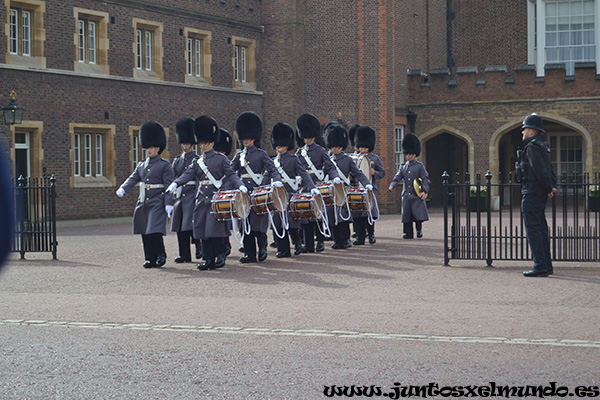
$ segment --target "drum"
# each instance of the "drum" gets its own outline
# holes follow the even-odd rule
[[[353,186],[346,189],[349,208],[354,211],[370,211],[374,202],[373,192],[357,186]]]
[[[344,185],[341,183],[337,184],[331,181],[329,182],[323,182],[315,184],[316,188],[321,192],[321,195],[326,206],[327,207],[335,205],[340,207],[344,204],[345,200],[345,192]]]
[[[219,191],[214,194],[211,200],[211,214],[213,214],[218,221],[225,221],[234,218],[244,218],[248,217],[250,210],[250,202],[248,194],[237,190],[230,190],[228,191]]]
[[[323,213],[320,196],[314,197],[308,193],[294,194],[290,201],[290,213],[295,220],[304,219],[320,219],[323,217]]]
[[[286,209],[288,202],[288,194],[284,187],[261,186],[254,189],[250,196],[250,205],[257,215],[262,215],[271,212],[277,211],[282,212]]]
[[[368,155],[365,155],[360,154],[356,155],[351,155],[351,157],[355,162],[358,168],[369,180],[372,184],[372,177],[370,173],[371,165],[370,159],[369,159]],[[361,187],[363,187],[361,183],[357,182],[360,186]]]

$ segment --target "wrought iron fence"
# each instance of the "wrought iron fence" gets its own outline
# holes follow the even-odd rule
[[[520,207],[520,184],[514,182],[511,174],[505,184],[501,176],[498,183],[492,183],[492,176],[488,170],[484,183],[480,174],[476,175],[475,181],[471,182],[469,174],[465,174],[463,179],[457,174],[451,183],[450,175],[445,172],[442,177],[443,181],[444,211],[444,265],[449,265],[450,259],[475,260],[485,260],[488,267],[495,260],[527,260],[531,258]],[[558,261],[585,261],[596,262],[600,261],[600,176],[597,171],[592,178],[588,173],[584,174],[562,175],[557,183],[557,193],[549,202],[546,212],[548,220],[552,259]]]
[[[50,177],[35,177],[25,178],[21,176],[17,181],[15,188],[15,234],[11,250],[15,252],[19,252],[23,260],[26,252],[52,252],[53,259],[57,259],[56,209],[56,196],[55,179],[54,175]]]

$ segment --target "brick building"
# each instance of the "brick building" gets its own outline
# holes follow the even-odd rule
[[[405,0],[401,1],[343,0],[313,1],[234,0],[172,1],[121,0],[81,1],[6,0],[0,16],[6,22],[0,45],[0,103],[8,102],[8,92],[18,92],[17,102],[26,108],[23,124],[10,126],[10,134],[1,138],[3,147],[9,149],[16,175],[54,174],[57,178],[59,219],[89,218],[130,215],[136,196],[118,200],[113,193],[143,155],[136,137],[142,122],[155,119],[166,127],[169,145],[162,157],[172,159],[179,151],[175,136],[175,122],[182,116],[210,115],[231,132],[237,115],[250,109],[262,116],[265,126],[263,148],[270,149],[268,137],[272,125],[280,121],[291,123],[303,112],[313,113],[323,122],[340,119],[348,126],[358,123],[371,125],[378,134],[375,152],[382,157],[387,170],[379,206],[387,212],[399,211],[399,194],[389,195],[384,190],[402,159],[399,146],[403,133],[412,129],[406,115],[416,115],[414,130],[423,142],[423,158],[433,179],[432,202],[438,202],[441,172],[506,172],[511,169],[520,123],[525,115],[536,110],[544,119],[554,138],[558,167],[590,172],[598,162],[598,89],[595,44],[598,36],[599,0],[547,1]],[[538,29],[553,30],[552,13],[564,13],[564,2],[571,22],[570,32],[581,32],[581,43],[560,47],[537,43],[558,55],[545,59],[536,53],[535,41],[552,35],[536,35],[535,7],[542,9],[547,17]],[[580,49],[584,57],[559,58],[565,47]]]

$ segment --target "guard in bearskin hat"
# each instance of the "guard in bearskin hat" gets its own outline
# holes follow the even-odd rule
[[[174,261],[178,263],[191,262],[190,242],[195,243],[196,249],[196,259],[201,258],[201,247],[200,240],[193,238],[193,212],[195,205],[195,196],[197,185],[197,181],[193,180],[179,187],[175,194],[175,202],[171,224],[171,232],[177,232],[179,255]],[[186,169],[200,157],[195,151],[194,148],[196,141],[194,134],[194,118],[186,117],[177,121],[176,128],[177,139],[182,150],[182,154],[176,157],[172,163],[175,178],[181,176]]]
[[[166,235],[166,223],[173,210],[173,196],[164,189],[171,184],[174,178],[173,170],[169,161],[159,156],[167,146],[166,134],[162,126],[155,122],[150,121],[145,123],[140,127],[139,135],[141,147],[145,149],[147,157],[144,161],[139,162],[135,170],[116,192],[117,196],[122,197],[132,190],[134,186],[139,185],[140,191],[133,217],[133,233],[142,235],[145,258],[144,268],[160,267],[166,263],[166,253],[162,236]]]
[[[239,140],[243,146],[243,150],[235,155],[231,163],[233,170],[237,172],[244,183],[251,191],[258,187],[271,184],[278,187],[282,187],[281,178],[272,160],[264,150],[258,148],[255,143],[260,142],[262,138],[263,125],[260,117],[255,112],[244,112],[236,119],[236,130]],[[244,235],[244,256],[240,258],[240,262],[246,263],[263,262],[267,257],[267,237],[266,233],[269,227],[269,220],[268,215],[259,215],[252,209],[249,217],[251,233]]]
[[[321,137],[321,128],[320,123],[314,115],[310,114],[303,114],[296,120],[297,136],[303,140],[304,145],[296,151],[296,155],[305,169],[309,174],[315,184],[327,181],[326,177],[338,184],[342,184],[334,164],[329,157],[326,150],[316,142],[317,138]],[[317,221],[313,220],[302,220],[302,227],[304,239],[305,252],[312,253],[316,251],[319,252],[324,250],[324,238],[317,226]],[[317,245],[315,250],[315,234],[317,238]]]
[[[356,155],[363,156],[367,156],[370,162],[371,166],[369,170],[369,177],[373,186],[373,193],[376,198],[378,191],[378,187],[377,180],[385,178],[385,169],[379,156],[373,153],[376,141],[375,132],[370,126],[365,125],[361,125],[356,128],[354,136],[354,144],[358,151]],[[367,211],[357,211],[353,213],[354,223],[354,230],[356,234],[356,240],[352,243],[355,245],[364,245],[366,235],[370,244],[374,244],[376,240],[374,233],[374,223],[369,223],[368,215]],[[377,220],[379,216],[377,207],[372,212],[372,218]]]
[[[211,201],[214,194],[226,185],[236,188],[245,193],[248,191],[231,167],[229,160],[226,156],[215,151],[213,146],[220,141],[220,130],[215,120],[208,116],[199,116],[194,122],[194,134],[202,152],[201,156],[185,170],[181,176],[174,180],[166,191],[173,192],[188,182],[197,180],[199,182],[193,215],[193,236],[202,240],[202,256],[204,263],[197,266],[198,270],[206,270],[224,267],[228,253],[227,240],[230,232],[226,221],[218,221],[215,216],[211,214]]]
[[[422,229],[422,223],[428,220],[428,213],[425,201],[429,188],[430,182],[428,173],[423,164],[415,159],[420,155],[421,149],[421,143],[417,136],[411,133],[407,133],[402,141],[402,150],[405,156],[406,162],[401,166],[389,185],[389,192],[393,191],[396,185],[403,180],[402,203],[402,220],[404,227],[403,239],[412,239],[414,234],[413,227],[413,222],[415,223],[416,235],[419,239],[423,236]]]
[[[339,177],[346,186],[350,186],[353,183],[359,182],[368,190],[373,190],[373,187],[369,179],[358,167],[353,159],[342,151],[347,147],[349,141],[346,129],[340,123],[333,123],[328,126],[325,131],[325,138],[326,144],[329,149],[329,155],[337,170]],[[352,214],[348,209],[340,208],[334,206],[327,209],[331,229],[334,241],[331,247],[334,249],[345,249],[351,247],[350,234],[350,222],[352,222]]]
[[[316,188],[312,179],[300,162],[297,156],[290,153],[294,148],[294,138],[295,134],[293,128],[288,124],[280,122],[273,126],[271,134],[271,142],[272,148],[276,150],[277,154],[274,163],[281,177],[290,199],[295,194],[305,191],[311,191],[313,195],[321,193]],[[281,239],[276,232],[281,232],[285,230],[279,213],[273,216],[274,230],[274,234],[277,250],[276,257],[279,258],[291,257],[290,238],[295,246],[295,255],[300,254],[303,250],[299,233],[301,225],[299,221],[292,218],[288,208],[287,215],[289,228]]]

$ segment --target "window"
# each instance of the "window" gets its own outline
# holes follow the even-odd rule
[[[132,74],[137,78],[159,80],[163,80],[162,58],[163,60],[162,37],[163,25],[160,23],[136,19],[134,17],[135,41],[134,49],[135,53],[135,67]]]
[[[395,162],[396,172],[400,167],[404,162],[404,155],[402,151],[402,141],[404,137],[405,127],[404,125],[395,125]]]
[[[95,22],[84,20],[78,20],[78,62],[85,63],[96,64],[96,26]]]
[[[85,124],[71,124],[70,129],[72,137],[72,154],[73,170],[72,185],[76,187],[95,187],[114,186],[116,181],[114,173],[114,161],[115,157],[114,144],[114,134],[115,130],[114,126]]]
[[[108,57],[108,50],[109,42],[107,34],[109,14],[88,9],[74,8],[74,16],[76,26],[74,41],[76,52],[74,66],[74,70],[79,72],[105,74],[109,74]]]
[[[596,28],[598,16],[597,9],[600,4],[600,0],[571,0],[567,1],[549,0],[528,0],[528,39],[529,45],[528,56],[530,64],[535,64],[538,76],[544,76],[544,66],[549,63],[565,63],[567,75],[573,75],[576,62],[599,62],[596,46],[598,33]]]
[[[9,5],[9,11],[8,22],[6,34],[8,43],[7,63],[35,67],[45,67],[45,60],[43,52],[43,41],[45,36],[45,32],[43,26],[43,16],[45,12],[45,2],[37,0],[23,0],[19,1],[6,1]]]
[[[211,56],[210,52],[211,32],[185,28],[184,33],[186,41],[186,51],[185,55],[186,67],[185,83],[191,84],[212,85],[211,72]]]
[[[566,173],[568,178],[572,181],[572,178],[576,172],[580,178],[585,171],[583,156],[584,156],[583,145],[583,139],[579,134],[557,133],[553,133],[548,135],[551,150],[552,162],[553,168],[559,181],[563,173]]]
[[[129,154],[132,167],[132,172],[136,168],[139,162],[145,160],[146,154],[144,150],[141,146],[139,138],[139,126],[129,126],[130,144],[130,149]],[[168,147],[161,153],[161,157],[167,159],[171,158],[170,157]],[[169,128],[165,127],[165,134],[167,138],[167,144],[169,140]]]
[[[255,73],[256,69],[255,50],[255,42],[256,41],[242,38],[232,37],[233,51],[233,85],[235,88],[251,90],[256,90],[256,86]]]

